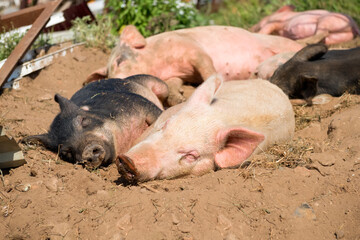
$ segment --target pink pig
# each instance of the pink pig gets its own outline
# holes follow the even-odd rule
[[[291,40],[283,37],[258,34],[251,33],[243,29],[229,26],[207,26],[184,29],[162,33],[145,39],[134,26],[130,25],[125,27],[120,37],[120,41],[113,51],[109,61],[108,67],[104,67],[96,71],[87,78],[86,83],[105,77],[122,78],[132,75],[139,74],[149,74],[157,77],[167,82],[169,89],[169,99],[173,99],[173,105],[180,102],[184,101],[183,96],[177,91],[183,82],[196,83],[200,83],[215,73],[219,73],[223,76],[225,80],[244,79],[248,79],[250,75],[261,62],[270,57],[281,52],[292,51],[299,51],[303,46]]]
[[[155,179],[168,179],[192,174],[200,175],[216,169],[237,167],[253,154],[263,150],[275,143],[291,139],[294,133],[295,123],[293,110],[288,98],[281,89],[265,80],[256,79],[251,81],[245,80],[223,82],[221,76],[213,75],[196,89],[187,102],[168,109],[157,119],[151,131],[147,132],[148,136],[134,146],[127,152],[117,158],[116,162],[119,172],[130,181],[145,181]]]
[[[251,31],[266,34],[276,33],[280,35],[304,43],[317,43],[325,39],[325,44],[332,44],[349,41],[360,34],[359,28],[355,22],[351,17],[344,14],[336,13],[323,10],[312,10],[301,12],[294,12],[295,7],[291,5],[286,5],[278,10],[273,14],[266,17],[257,24],[252,27]]]

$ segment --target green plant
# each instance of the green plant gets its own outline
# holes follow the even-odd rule
[[[6,32],[4,29],[3,31],[0,35],[0,61],[7,58],[20,41],[25,34],[16,29],[11,29],[13,30]],[[49,34],[40,34],[32,45],[30,49],[35,49],[51,44],[51,38]]]
[[[44,34],[40,34],[37,38],[36,40],[32,45],[31,49],[35,49],[43,47],[47,45],[51,45],[52,43],[52,39],[51,34],[46,33]]]
[[[4,29],[1,34],[0,41],[0,60],[6,59],[11,53],[12,51],[20,41],[24,35],[24,34],[18,31],[14,30],[10,32],[6,33],[6,32]]]
[[[86,16],[82,18],[78,18],[73,21],[73,25],[71,29],[74,32],[75,42],[81,42],[85,41],[87,46],[101,48],[104,52],[114,47],[116,43],[117,37],[111,33],[112,26],[112,22],[109,16],[103,15],[97,15],[97,21],[91,22],[89,21],[91,20],[89,16]]]
[[[185,2],[178,0],[119,0],[109,0],[108,5],[110,15],[114,21],[113,32],[118,33],[123,26],[131,24],[136,26],[140,33],[146,37],[166,31],[192,27],[205,24],[205,20],[201,16],[193,4],[189,2]]]

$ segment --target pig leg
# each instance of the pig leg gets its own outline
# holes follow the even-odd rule
[[[354,37],[353,33],[351,32],[344,32],[340,33],[332,33],[325,39],[325,43],[328,44],[335,44],[340,42],[344,42],[351,41]]]
[[[349,20],[346,16],[338,14],[329,14],[319,18],[315,35],[316,36],[326,35],[325,38],[325,44],[333,44],[335,43],[348,41],[352,39],[353,38],[352,29]]]
[[[146,81],[144,81],[144,85],[148,87],[159,99],[162,103],[168,96],[168,88],[165,82],[155,77],[150,76],[146,76]]]
[[[290,101],[293,106],[297,106],[308,105],[308,106],[315,105],[320,105],[329,103],[333,98],[331,95],[327,94],[320,94],[311,99],[311,102],[306,101],[305,99],[290,99]]]
[[[294,106],[300,106],[307,105],[307,102],[303,99],[290,99],[291,104]]]
[[[108,74],[108,70],[107,67],[103,67],[101,68],[96,70],[95,72],[91,73],[83,83],[83,85],[85,85],[91,82],[107,78]]]
[[[281,29],[282,29],[282,24],[280,23],[270,23],[272,22],[268,23],[258,31],[258,33],[263,34],[269,34],[267,35],[274,33],[272,32],[276,32]]]
[[[314,105],[318,105],[325,104],[329,103],[333,98],[331,95],[327,94],[322,94],[315,96],[312,100],[312,102]]]
[[[325,39],[329,36],[329,32],[324,30],[325,31],[317,31],[315,34],[315,35],[305,38],[297,40],[295,41],[297,42],[304,45],[320,43],[325,43]]]
[[[176,77],[166,80],[166,82],[168,86],[169,92],[167,100],[167,102],[169,106],[173,106],[183,102],[186,100],[184,96],[182,95],[183,91],[182,87],[183,83],[183,81],[179,78]]]
[[[158,78],[150,75],[143,75],[139,74],[141,75],[135,75],[131,77],[128,78],[130,78],[134,77],[134,81],[144,86],[152,92],[153,94],[149,95],[147,90],[144,94],[139,91],[137,93],[148,99],[161,109],[163,110],[163,104],[166,99],[167,98],[169,93],[167,84],[165,82]]]
[[[217,73],[214,66],[212,59],[207,53],[200,48],[196,48],[193,52],[194,53],[189,53],[189,60],[192,65],[194,69],[195,73],[199,73],[201,78],[201,82],[197,82],[200,83],[211,77],[213,75]]]

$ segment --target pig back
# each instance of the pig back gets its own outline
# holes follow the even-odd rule
[[[261,34],[255,34],[241,28],[226,26],[205,26],[188,29],[177,30],[178,33],[181,33],[201,46],[201,49],[205,51],[211,58],[217,72],[222,73],[225,80],[229,80],[248,79],[251,72],[253,72],[258,64],[277,53],[300,50],[302,46],[292,40],[278,36],[272,36]]]
[[[265,139],[258,149],[266,147],[271,144],[288,140],[292,138],[294,133],[295,125],[294,113],[290,102],[288,98],[279,87],[267,81],[258,79],[252,80],[242,80],[225,82],[216,95],[216,101],[213,102],[214,112],[217,116],[221,117],[224,122],[229,125],[240,125],[261,133],[265,135]]]

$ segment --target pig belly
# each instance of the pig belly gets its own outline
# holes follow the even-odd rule
[[[227,61],[221,62],[213,60],[215,69],[219,73],[221,73],[225,81],[234,80],[248,79],[251,74],[262,61],[272,56],[271,52],[265,50],[261,52],[255,50],[254,52],[236,56],[230,54],[221,56]],[[218,59],[217,57],[212,59]]]
[[[200,27],[192,29],[192,31],[187,32],[187,35],[200,45],[207,54],[211,57],[216,71],[222,74],[226,81],[231,80],[248,79],[257,66],[263,61],[277,53],[287,51],[296,51],[300,49],[300,45],[288,39],[284,39],[280,37],[268,36],[266,35],[254,34],[240,28],[220,26],[212,26],[210,27]]]
[[[302,19],[298,17],[293,19],[288,23],[284,26],[283,35],[285,37],[295,40],[306,38],[312,36],[316,33],[317,25],[317,18],[307,19]]]
[[[343,33],[333,33],[329,35],[329,36],[325,38],[325,44],[334,44],[342,42],[346,42],[352,40],[354,37],[352,32],[347,32]]]

